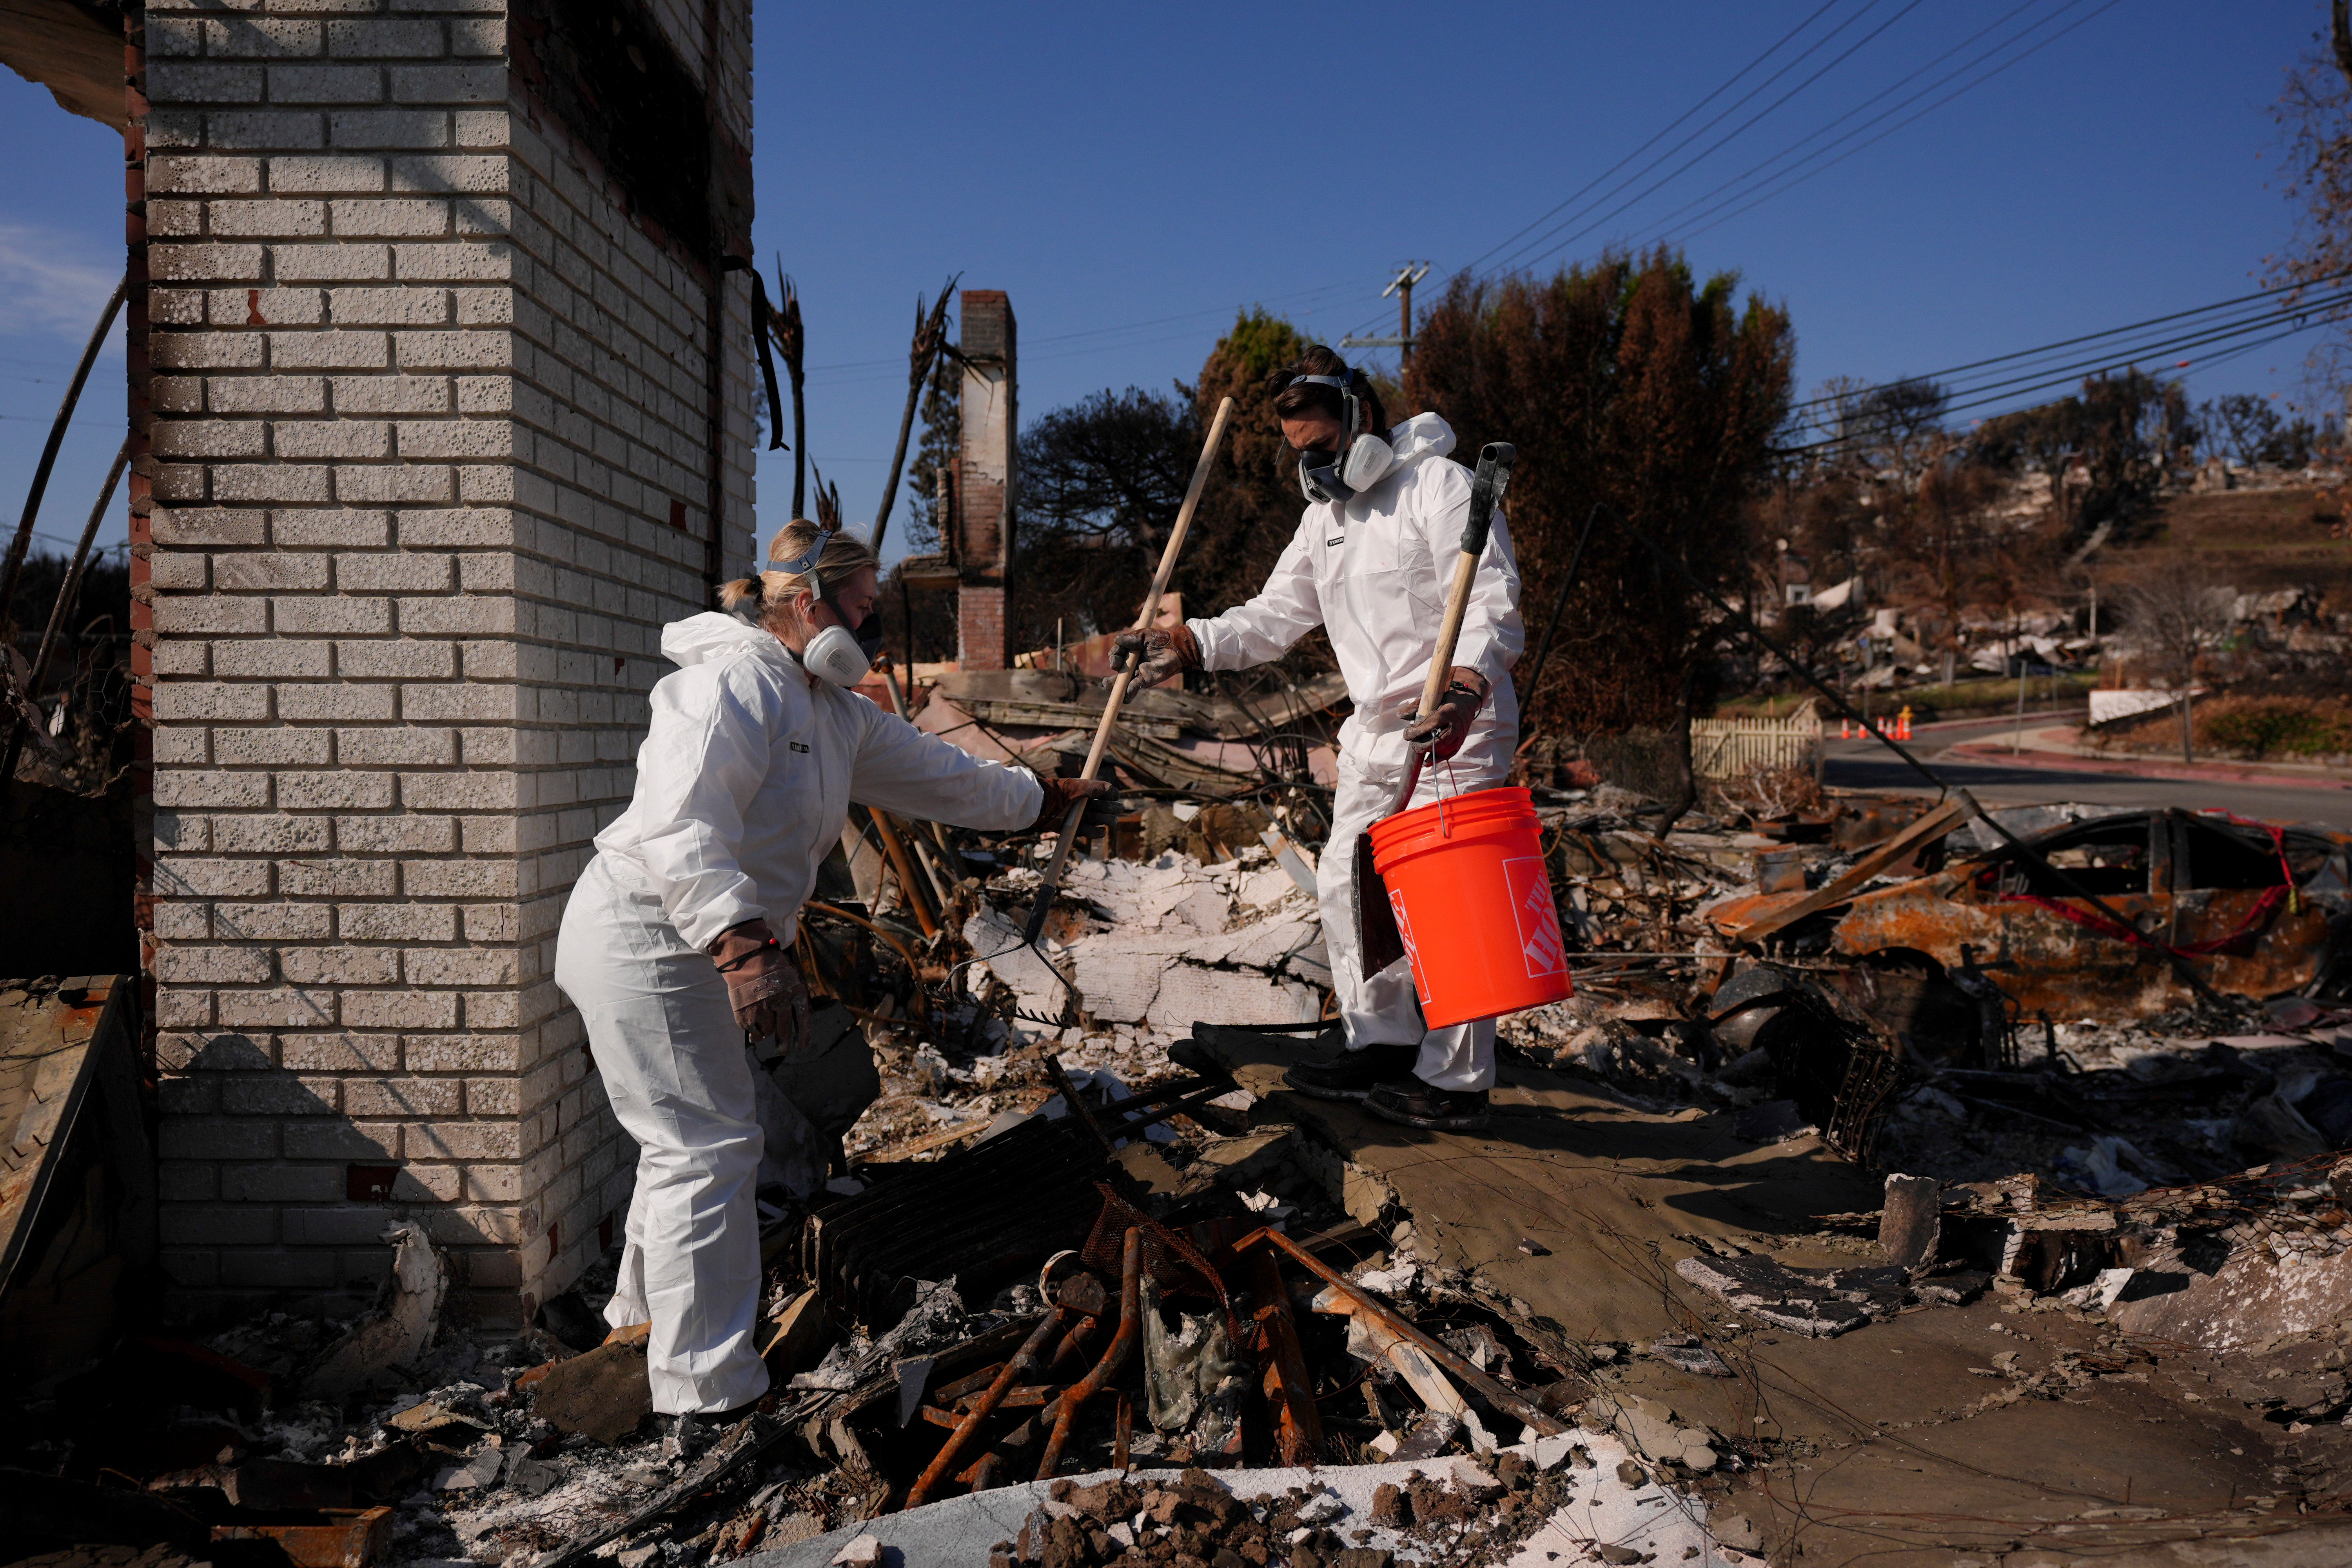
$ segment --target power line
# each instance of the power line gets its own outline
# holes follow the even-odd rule
[[[1122,352],[1173,342],[1197,341],[1201,333],[1196,330],[1126,342],[1096,344],[1037,353],[1024,349],[1019,357],[1024,366],[1107,353]],[[891,378],[887,373],[878,372],[861,376],[826,377],[824,385],[833,388],[871,384]],[[1304,310],[1292,312],[1289,319],[1302,322],[1327,311],[1349,307],[1350,301],[1342,300]],[[898,376],[904,376],[904,360],[876,363],[895,366]],[[1343,285],[1336,287],[1353,288],[1357,285]],[[1213,316],[1221,312],[1203,312]]]
[[[1825,0],[1821,6],[1676,118],[1574,193],[1465,266],[1461,271],[1474,271],[1490,257],[1519,239],[1578,200],[1671,132],[1777,52],[1835,5],[1838,0]]]
[[[1982,401],[2003,401],[2029,391],[2045,390],[2154,356],[2171,354],[2231,342],[2253,332],[2268,331],[2278,324],[2280,317],[2267,315],[2224,325],[2200,329],[2189,334],[2146,343],[2121,346],[2115,351],[2063,365],[2044,366],[2013,376],[1947,391],[1948,405],[1952,398],[1974,398],[1980,402],[1955,406],[1979,406]],[[2314,310],[2336,310],[2352,303],[2352,290],[2321,302]]]
[[[1966,391],[1962,401],[1948,404],[1940,414],[1947,416],[2012,402],[2032,392],[2051,390],[2102,370],[2121,368],[2128,360],[2112,357]],[[2277,319],[2247,322],[2162,343],[2143,345],[2134,358],[2159,353],[2179,353],[2182,348],[2211,346],[2258,332],[2264,334],[2237,346],[2227,358],[2334,323],[2344,317],[2322,314],[2319,319],[2300,321],[2277,331],[2269,331]],[[1881,438],[1895,426],[1890,421],[1882,422],[1812,442],[1776,449],[1776,456],[1794,456]],[[2295,316],[2352,308],[2352,289],[2347,289]]]
[[[1771,58],[1832,8],[1838,0],[1825,2],[1717,86],[1640,144],[1559,203],[1457,270],[1459,274],[1475,274],[1484,262],[1572,205],[1667,136]],[[1866,0],[1862,7],[1726,109],[1635,174],[1634,178],[1681,149],[1812,54],[1878,4],[1877,0]],[[1348,336],[1360,333],[1379,321],[1376,315],[1349,329]]]
[[[2121,0],[2106,0],[2095,9],[2076,18],[2049,36],[2035,42],[2026,49],[1970,79],[1962,81],[1959,85],[1917,111],[1887,127],[1877,134],[1847,150],[1834,158],[1801,174],[1796,173],[1807,163],[1811,163],[1835,150],[1838,146],[1916,103],[1937,89],[1934,87],[1930,87],[1883,110],[1860,125],[1856,126],[1824,147],[1817,149],[1796,164],[1768,176],[1769,188],[1729,211],[1719,211],[1727,203],[1717,203],[1717,206],[1701,213],[1703,216],[1719,213],[1699,227],[1684,231],[1678,237],[1688,238],[1705,232],[1790,190],[1880,141],[1910,124],[1956,98],[1982,85],[1996,76],[2052,45],[2119,4]],[[1734,177],[1667,216],[1666,223],[1670,223],[1673,218],[1741,184],[1759,171],[1785,159],[1804,146],[1858,113],[1925,74],[1984,37],[2000,27],[2016,16],[2025,6],[2021,5],[2013,8],[1986,26],[1979,28],[1958,44],[1948,48],[1923,66],[1913,70],[1887,88],[1884,89],[1808,134],[1785,147],[1772,156],[1762,161],[1739,175]],[[1902,12],[1888,20],[1818,72],[1765,110],[1751,117],[1740,126],[1695,158],[1688,161],[1672,174],[1656,182],[1632,199],[1622,203],[1610,213],[1581,228],[1521,264],[1521,267],[1528,266],[1571,245],[1604,223],[1637,204],[1712,154],[1733,137],[1755,123],[1821,76],[1864,46],[1901,18]],[[1975,70],[1988,60],[2030,37],[2034,33],[2063,17],[2065,12],[2083,3],[2083,0],[2065,0],[2057,11],[2038,19],[1969,59],[1956,74],[1960,75]],[[1556,226],[1539,237],[1536,244],[1548,240],[1564,226]],[[1669,231],[1663,222],[1654,232],[1661,238]],[[1506,260],[1514,259],[1528,249],[1528,246],[1522,246]],[[1740,196],[1735,194],[1728,199],[1732,202],[1740,202]],[[1807,21],[1807,26],[1821,14],[1817,11]],[[1650,167],[1654,167],[1662,159],[1653,161]],[[1682,145],[1687,145],[1691,138],[1685,138]],[[1527,227],[1518,232],[1523,235],[1528,231]],[[1725,117],[1718,115],[1714,124]],[[1598,181],[1588,183],[1588,189]],[[1495,252],[1491,249],[1486,254],[1491,257]],[[1556,213],[1561,209],[1556,206],[1552,211]],[[1846,21],[1851,22],[1856,17],[1848,17]],[[1618,167],[1622,167],[1624,161],[1621,160]],[[1659,138],[1653,137],[1653,143]],[[1622,183],[1618,189],[1624,188]],[[1752,91],[1748,97],[1755,96]],[[1497,268],[1489,271],[1501,270]],[[1683,118],[1687,118],[1689,110]],[[1528,228],[1537,226],[1531,224]],[[1793,174],[1796,177],[1789,178]],[[1561,206],[1570,205],[1563,203]]]
[[[2352,279],[2352,268],[2275,289],[2263,290],[2105,330],[1899,379],[1903,381],[1939,380],[1974,370],[2035,357],[2059,350],[2116,337],[2261,300],[2280,299],[2292,292]],[[1834,395],[1813,398],[1792,405],[1792,411],[1834,401]]]
[[[1683,231],[1684,239],[1693,238],[1806,182],[1899,131],[2054,43],[2120,4],[2122,0],[2105,0],[2105,4],[2027,50],[1958,88],[1909,117],[1824,163],[1776,187],[1696,228]]]
[[[1734,128],[1701,152],[1601,217],[1593,220],[1549,248],[1535,254],[1526,265],[1530,265],[1559,251],[1647,198],[1730,143],[1734,140],[1871,43],[1920,5],[1926,0],[1911,0],[1904,7],[1780,97]],[[1528,244],[1539,244],[1559,231],[1565,222]],[[1521,252],[1514,252],[1491,270],[1498,270]],[[1676,147],[1688,144],[1689,138]]]
[[[2011,402],[2033,392],[2054,390],[2093,374],[2122,368],[2136,358],[2229,342],[2252,332],[2267,333],[2232,351],[2231,355],[2321,327],[2341,317],[2324,317],[2320,320],[2301,321],[2274,332],[2268,331],[2274,321],[2247,323],[2226,330],[2147,346],[2131,357],[2111,357],[1967,390],[1958,403],[1948,403],[1941,413],[1949,415]],[[1787,451],[1800,451],[1878,438],[1895,426],[1891,421],[1883,421]],[[2331,310],[2352,302],[2352,290],[2326,303]]]
[[[2208,372],[2242,357],[2273,342],[2328,322],[2312,322],[2288,330],[2271,338],[2255,340],[2221,353],[2190,362],[2182,362],[2179,368],[2184,372],[2182,379]]]
[[[2021,0],[2021,4],[1966,38],[1813,131],[1656,221],[1661,229],[1689,211],[1732,189],[1919,78],[2036,5],[2039,0]],[[1961,67],[1954,74],[1970,69],[1981,61],[2052,22],[2082,0],[2066,0],[2058,10],[2040,17]],[[1886,110],[1808,157],[1817,156],[1917,100],[1924,92]]]
[[[1244,307],[1229,305],[1136,321],[1027,338],[1024,346],[1063,342],[1178,322],[1222,317]],[[1360,279],[1265,297],[1254,302],[1261,305],[1311,299],[1369,286]],[[808,366],[808,374],[854,370],[893,369],[903,375],[906,364],[903,354],[896,357]],[[1022,357],[1025,360],[1034,357],[1024,353]]]
[[[2062,366],[2044,367],[2014,377],[1959,389],[1958,396],[1981,398],[1987,394],[2008,393],[2061,384],[2149,357],[2211,346],[2278,326],[2281,317],[2268,314],[2221,325],[2200,328],[2187,334],[2153,342],[2137,344]],[[2352,305],[2351,289],[2287,314],[2298,317],[2342,310]],[[2332,318],[2322,314],[2322,319],[2286,329],[2291,331],[2324,324]]]

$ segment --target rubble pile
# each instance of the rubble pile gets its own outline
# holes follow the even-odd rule
[[[1591,1514],[1611,1494],[1648,1489],[1647,1472],[1623,1460],[1633,1476],[1601,1475],[1591,1447],[1563,1438],[1443,1466],[1387,1465],[1323,1473],[1276,1490],[1252,1491],[1252,1478],[1225,1479],[1204,1470],[1142,1471],[1094,1482],[1056,1481],[1014,1537],[992,1548],[992,1568],[1034,1563],[1062,1565],[1238,1562],[1255,1566],[1281,1562],[1296,1568],[1387,1568],[1426,1563],[1517,1561],[1531,1548],[1542,1561],[1538,1535],[1562,1540],[1602,1563],[1643,1562],[1645,1551],[1589,1534]],[[1737,1563],[1744,1556],[1735,1550],[1717,1558]]]
[[[2178,942],[2201,919],[2229,926],[2207,993],[2184,997],[2147,946],[2067,922],[2072,948],[2036,947],[2021,922],[2052,917],[2027,859],[1932,803],[1837,797],[1781,816],[1682,816],[1612,788],[1540,792],[1545,848],[1577,973],[1574,999],[1503,1020],[1493,1124],[1481,1133],[1412,1133],[1283,1088],[1286,1064],[1339,1048],[1314,883],[1313,792],[1289,785],[1248,802],[1153,798],[1068,871],[1037,948],[1022,942],[1043,845],[971,837],[929,935],[888,898],[811,904],[802,965],[820,995],[812,1051],[760,1064],[773,1161],[761,1179],[768,1399],[714,1441],[652,1416],[642,1330],[607,1328],[612,1257],[514,1335],[450,1321],[438,1257],[418,1226],[393,1228],[394,1276],[375,1310],[346,1321],[272,1312],[193,1342],[134,1333],[96,1362],[19,1392],[0,1473],[62,1531],[33,1546],[225,1559],[258,1542],[299,1565],[681,1568],[766,1555],[780,1568],[924,1561],[1378,1568],[1379,1563],[1779,1561],[1824,1528],[1824,1488],[1869,1486],[1843,1509],[1911,1484],[1863,1463],[1883,1434],[1923,1444],[2044,1413],[2051,1474],[2100,1450],[2084,1411],[2226,1454],[2231,1479],[2196,1529],[2237,1531],[2352,1489],[2352,1024],[2336,948],[2295,946],[2348,912],[2343,838],[2063,805],[2003,815],[2047,854],[2115,891],[2147,874]],[[2173,1514],[2195,1486],[2141,1458],[2131,1479],[2084,1474],[2074,1524],[2117,1548],[2185,1537],[2116,1489],[2164,1487]],[[1967,945],[1885,947],[1874,900],[1932,901]],[[1909,1494],[1904,1519],[1870,1525],[1963,1546],[1936,1497]],[[2190,898],[2189,863],[2242,883]],[[2048,1510],[2041,1474],[2002,1483]],[[2240,895],[2271,923],[2237,932]]]

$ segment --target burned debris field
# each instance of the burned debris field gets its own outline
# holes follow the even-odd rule
[[[11,520],[0,577],[0,1568],[2334,1568],[2352,1556],[2352,7],[1901,6],[1492,7],[1440,29],[1282,7],[755,11],[751,0],[5,0],[0,110],[20,149],[0,226],[0,464]]]
[[[2142,933],[2215,958],[2186,984],[2159,950],[2067,913],[1990,827],[1924,800],[1834,795],[1810,815],[1685,816],[1661,838],[1654,804],[1608,786],[1539,794],[1546,863],[1573,953],[1575,997],[1505,1021],[1491,1122],[1466,1133],[1405,1129],[1285,1087],[1287,1066],[1334,1051],[1312,893],[1313,790],[1279,784],[1238,800],[1142,795],[1070,869],[1040,948],[1017,944],[1043,840],[967,834],[931,847],[963,862],[926,941],[855,897],[813,906],[803,934],[821,1050],[768,1069],[773,1089],[816,1132],[822,1167],[762,1173],[762,1344],[774,1391],[708,1446],[686,1447],[650,1415],[644,1334],[606,1329],[613,1254],[516,1332],[468,1321],[425,1228],[395,1226],[394,1278],[366,1313],[324,1317],[280,1309],[211,1328],[133,1314],[86,1331],[68,1370],[12,1391],[4,1478],[12,1528],[44,1563],[1462,1563],[2046,1559],[2171,1551],[2183,1562],[2259,1561],[2266,1542],[2352,1541],[2352,1388],[2342,1332],[2351,1292],[2352,1012],[2343,1006],[2346,835],[2168,811],[2014,807],[1999,819],[2052,862],[2086,871]],[[81,993],[48,984],[10,995],[21,1166],[8,1218],[33,1244],[10,1278],[12,1344],[69,1331],[28,1304],[70,1299],[76,1263],[125,1247],[140,1199],[104,1179],[104,1085],[126,1048]]]

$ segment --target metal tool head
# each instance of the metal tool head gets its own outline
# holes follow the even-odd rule
[[[1510,443],[1487,443],[1482,449],[1474,476],[1469,510],[1461,542],[1462,553],[1475,557],[1484,552],[1491,527],[1494,511],[1508,482],[1511,468],[1516,460],[1516,448]]]

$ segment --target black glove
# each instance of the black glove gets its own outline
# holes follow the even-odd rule
[[[1404,734],[1409,747],[1431,750],[1433,761],[1448,760],[1459,751],[1487,696],[1484,679],[1475,671],[1457,668],[1451,682],[1430,715],[1412,717]]]
[[[1087,806],[1077,826],[1077,832],[1116,825],[1119,813],[1118,802],[1111,795],[1112,784],[1106,780],[1040,778],[1045,793],[1039,815],[1027,831],[1058,831],[1073,803],[1084,798]]]
[[[1122,668],[1140,651],[1143,661],[1129,680],[1130,689],[1143,689],[1179,677],[1182,672],[1203,668],[1198,643],[1187,626],[1181,624],[1170,628],[1155,628],[1146,632],[1126,631],[1114,639],[1112,653],[1113,669]]]

